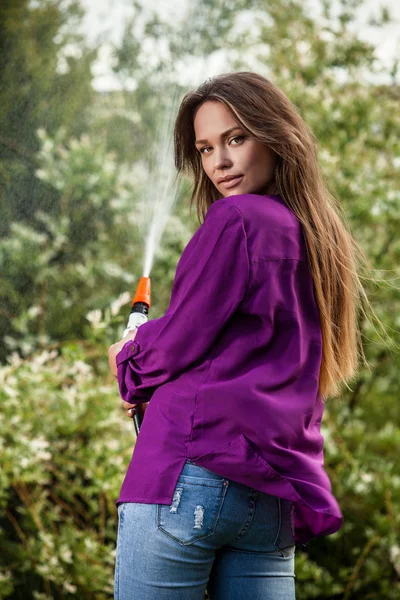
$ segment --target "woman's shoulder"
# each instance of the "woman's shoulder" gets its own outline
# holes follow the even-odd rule
[[[242,213],[244,217],[254,219],[266,217],[285,223],[292,222],[296,222],[297,218],[285,202],[280,195],[241,194],[227,197],[224,200],[237,208]]]
[[[280,196],[274,195],[242,194],[227,197],[217,203],[224,202],[226,211],[233,208],[241,215],[250,247],[257,256],[271,257],[292,258],[299,260],[305,259],[306,255],[301,225],[297,217]]]

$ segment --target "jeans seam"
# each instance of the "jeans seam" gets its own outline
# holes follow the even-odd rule
[[[253,491],[252,498],[252,505],[248,514],[247,517],[246,521],[243,527],[235,539],[234,539],[229,543],[234,543],[240,539],[246,534],[250,527],[254,518],[256,510],[256,501],[258,494],[258,492],[254,493]]]
[[[285,555],[284,554],[280,548],[278,547],[278,543],[281,531],[282,525],[282,515],[281,498],[277,496],[278,514],[278,524],[277,533],[274,542],[274,547],[280,552],[283,557]]]
[[[295,506],[293,502],[290,510],[291,528],[293,537],[296,538],[295,527]]]
[[[115,600],[119,600],[119,586],[120,556],[121,552],[119,550],[118,545],[120,541],[119,538],[120,531],[122,534],[122,528],[126,503],[124,503],[121,510],[119,517],[119,524],[117,534],[117,558],[116,562],[115,583]]]

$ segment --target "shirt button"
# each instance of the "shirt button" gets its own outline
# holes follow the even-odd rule
[[[136,346],[133,344],[130,346],[130,350],[133,352],[136,350]]]

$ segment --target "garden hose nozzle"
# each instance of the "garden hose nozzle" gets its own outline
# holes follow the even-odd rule
[[[132,303],[131,309],[127,325],[123,335],[123,339],[131,330],[137,329],[142,324],[148,320],[148,312],[151,304],[150,297],[151,286],[149,277],[141,277],[138,284]],[[134,409],[133,419],[136,433],[137,436],[139,433],[140,427],[144,417],[144,414],[148,405],[148,401],[137,405]]]

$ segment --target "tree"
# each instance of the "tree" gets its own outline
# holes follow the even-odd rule
[[[45,123],[50,134],[56,132],[62,124],[69,135],[80,135],[87,126],[88,112],[94,93],[91,87],[91,64],[96,56],[97,50],[88,49],[82,36],[74,31],[83,14],[82,9],[77,1],[65,2],[63,6],[53,0],[46,0],[35,5],[27,0],[15,0],[11,2],[3,2],[0,7],[0,102],[1,106],[0,149],[0,236],[7,235],[11,222],[30,221],[38,209],[52,213],[57,202],[55,192],[35,177],[36,164],[35,155],[40,146],[36,133],[37,129]]]

